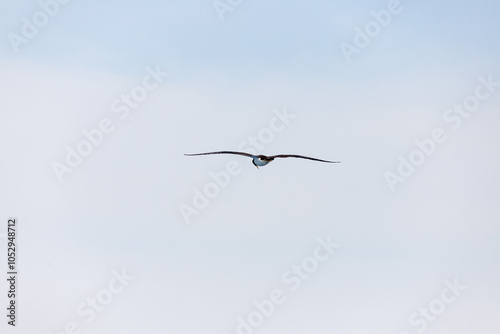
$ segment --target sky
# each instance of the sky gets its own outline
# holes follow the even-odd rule
[[[9,297],[10,281],[1,279],[2,333],[218,333],[222,334],[311,333],[395,333],[495,333],[500,326],[500,222],[498,168],[500,85],[500,3],[493,1],[312,1],[252,1],[246,0],[117,2],[47,0],[0,2],[0,111],[1,191],[0,257],[7,279],[8,219],[16,217],[16,297]],[[298,159],[278,159],[258,170],[247,157],[227,155],[187,157],[183,154],[222,150],[239,150],[257,154],[300,154],[342,163],[330,164]],[[14,302],[15,318],[6,308]]]

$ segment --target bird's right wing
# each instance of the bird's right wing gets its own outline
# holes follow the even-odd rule
[[[248,153],[243,152],[231,151],[220,151],[216,152],[199,153],[195,154],[184,154],[187,156],[194,156],[203,155],[222,154],[233,154],[246,156],[251,157],[253,158],[254,156]]]

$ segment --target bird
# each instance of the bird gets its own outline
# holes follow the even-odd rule
[[[265,166],[271,162],[276,158],[299,158],[328,163],[340,163],[340,161],[330,161],[309,157],[300,155],[286,154],[282,154],[270,156],[262,155],[253,155],[245,152],[229,151],[219,151],[217,152],[198,153],[192,154],[184,154],[187,156],[211,155],[214,154],[231,154],[247,156],[252,158],[252,162],[257,168]]]

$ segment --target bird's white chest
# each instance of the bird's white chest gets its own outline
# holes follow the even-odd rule
[[[259,166],[264,166],[268,164],[270,162],[268,161],[262,160],[259,158],[254,158],[253,160],[256,165]]]

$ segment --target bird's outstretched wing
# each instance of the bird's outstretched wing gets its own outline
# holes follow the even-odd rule
[[[194,156],[203,155],[222,154],[233,154],[246,156],[250,157],[254,157],[254,156],[248,153],[243,152],[231,151],[220,151],[216,152],[199,153],[195,154],[184,154],[187,156]]]
[[[305,156],[297,155],[286,154],[282,154],[280,155],[271,156],[268,158],[288,158],[290,157],[295,158],[299,158],[312,160],[321,162],[330,163],[340,163],[340,161],[331,161],[323,160]]]

